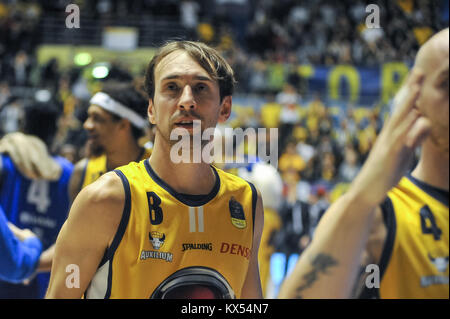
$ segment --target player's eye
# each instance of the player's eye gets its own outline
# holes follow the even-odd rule
[[[198,84],[195,87],[195,91],[199,93],[204,92],[207,90],[208,86],[206,84],[202,83]]]
[[[178,85],[176,83],[170,82],[172,83],[168,83],[166,86],[167,90],[170,91],[177,91],[178,89]]]
[[[88,117],[92,120],[91,121],[95,122],[100,123],[102,122],[102,118],[95,114]]]

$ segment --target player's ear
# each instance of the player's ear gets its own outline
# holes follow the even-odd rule
[[[220,110],[218,122],[221,123],[225,122],[230,116],[231,115],[232,103],[232,96],[225,96],[222,101],[220,108]]]
[[[151,99],[149,99],[148,109],[147,111],[149,120],[151,124],[156,124],[154,108],[153,100]]]

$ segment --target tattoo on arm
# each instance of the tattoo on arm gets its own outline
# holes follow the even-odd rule
[[[325,254],[320,253],[312,259],[311,265],[314,266],[312,270],[303,276],[303,282],[296,290],[296,298],[301,298],[301,292],[310,287],[316,282],[320,273],[327,274],[327,270],[331,267],[337,265],[338,263],[332,256]]]

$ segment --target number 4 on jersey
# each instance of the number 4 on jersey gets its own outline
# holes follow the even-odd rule
[[[33,180],[28,190],[27,197],[27,202],[36,206],[36,210],[40,213],[46,213],[51,202],[49,194],[49,182],[44,180]]]
[[[442,232],[442,231],[437,225],[433,214],[428,206],[425,206],[421,208],[420,212],[421,224],[422,232],[425,234],[432,234],[434,238],[434,240],[440,240]]]

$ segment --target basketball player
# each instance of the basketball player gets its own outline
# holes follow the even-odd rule
[[[105,175],[82,190],[73,203],[70,214],[57,239],[55,256],[47,298],[79,298],[83,296],[90,298],[262,298],[258,267],[258,249],[263,226],[262,200],[254,187],[240,178],[224,172],[205,162],[174,163],[170,156],[171,147],[178,142],[169,138],[173,129],[183,127],[192,139],[194,119],[201,121],[201,130],[212,128],[230,116],[234,83],[233,71],[226,61],[213,49],[199,42],[178,41],[169,43],[160,48],[149,64],[146,75],[146,88],[149,96],[148,113],[150,122],[156,126],[154,146],[151,157],[138,163],[131,163]],[[66,266],[77,265],[80,274],[78,286],[66,287]]]
[[[146,118],[147,101],[144,97],[144,93],[134,83],[118,83],[112,82],[105,85],[101,91],[95,94],[91,99],[87,118],[83,126],[88,133],[88,140],[87,149],[88,157],[81,160],[76,164],[70,183],[70,194],[72,202],[81,189],[93,182],[106,172],[133,161],[138,161],[150,157],[151,151],[139,145],[139,140],[144,134],[147,123]]]
[[[59,113],[55,106],[49,104],[35,103],[25,108],[24,134],[16,136],[15,141],[22,141],[22,138],[27,140],[27,144],[33,152],[28,155],[38,158],[47,163],[45,167],[50,171],[35,168],[36,179],[27,177],[20,172],[9,154],[13,149],[5,146],[5,153],[0,155],[0,205],[3,209],[9,222],[20,228],[27,228],[37,235],[41,242],[44,250],[54,243],[60,229],[66,218],[69,208],[68,183],[73,170],[73,164],[59,156],[51,156],[48,151],[56,132]],[[29,284],[13,284],[6,282],[0,282],[0,298],[43,298],[47,287],[50,275],[48,272],[37,275]],[[45,178],[38,173],[51,171],[59,172],[52,177]]]
[[[374,264],[369,268],[371,277],[364,281],[365,292],[361,297],[402,298],[449,298],[449,270],[448,266],[449,246],[449,211],[448,207],[449,173],[449,105],[448,86],[449,64],[449,28],[435,35],[421,47],[416,57],[415,65],[405,85],[395,98],[393,115],[384,126],[363,168],[348,190],[327,212],[320,223],[310,246],[303,254],[292,274],[285,282],[279,298],[347,298],[351,296],[363,251],[367,258],[366,264]],[[419,162],[410,174],[404,175],[418,145],[422,146]],[[377,266],[381,278],[375,278]]]

